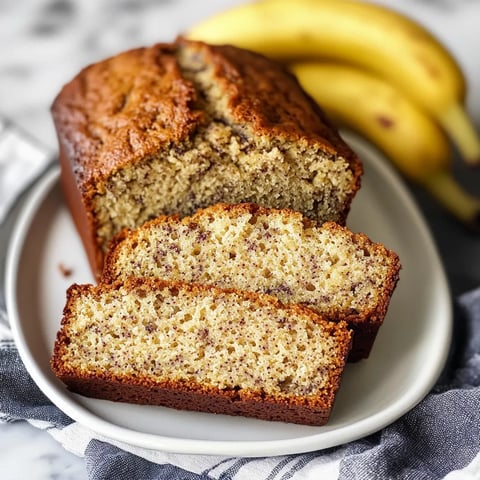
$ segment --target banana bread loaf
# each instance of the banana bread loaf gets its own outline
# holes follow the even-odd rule
[[[298,303],[309,307],[332,320],[345,320],[355,332],[350,362],[368,357],[376,335],[385,317],[391,296],[397,283],[400,266],[398,256],[382,245],[371,241],[364,235],[352,233],[345,227],[329,222],[320,226],[294,211],[266,208],[251,204],[218,204],[199,211],[191,217],[162,216],[134,230],[125,230],[116,237],[106,258],[102,281],[108,283],[134,276],[142,276],[211,284],[224,288],[230,287],[276,295],[283,303]]]
[[[104,285],[72,285],[68,291],[61,327],[58,333],[51,362],[53,372],[73,391],[88,396],[116,401],[165,406],[182,409],[256,417],[264,419],[322,426],[328,420],[340,382],[351,341],[351,335],[345,324],[326,321],[310,310],[300,306],[283,306],[276,297],[198,285],[149,279],[131,279],[122,284]]]
[[[318,107],[303,91],[294,77],[282,67],[260,55],[230,46],[211,46],[178,38],[173,44],[160,44],[128,51],[85,68],[62,89],[52,105],[52,113],[57,133],[64,191],[94,272],[99,274],[110,239],[124,227],[133,228],[160,214],[190,215],[199,208],[218,203],[256,202],[267,206],[292,208],[315,220],[344,222],[354,195],[359,187],[362,170],[361,162],[343,141]]]

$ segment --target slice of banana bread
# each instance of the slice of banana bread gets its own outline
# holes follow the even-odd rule
[[[328,420],[340,382],[351,341],[351,334],[345,324],[326,321],[309,309],[299,306],[285,306],[272,296],[177,282],[168,282],[152,279],[131,279],[122,284],[106,285],[74,285],[67,291],[67,300],[51,363],[54,372],[72,391],[89,396],[115,401],[166,406],[182,409],[256,417],[262,419],[322,426]]]
[[[400,266],[398,256],[383,245],[370,241],[365,235],[352,233],[345,227],[330,222],[320,226],[293,211],[265,208],[252,204],[218,204],[199,211],[191,217],[163,216],[149,222],[137,229],[123,231],[112,243],[111,251],[106,258],[102,281],[108,283],[134,276],[144,276],[211,284],[224,288],[230,287],[276,295],[282,302],[304,304],[332,320],[346,320],[355,332],[350,362],[368,357],[378,330],[383,321],[398,278]]]
[[[52,112],[59,142],[59,151],[65,195],[95,273],[100,273],[109,240],[124,227],[132,228],[160,214],[190,215],[200,208],[220,202],[234,203],[253,202],[268,206],[294,208],[314,220],[344,222],[354,195],[360,185],[361,162],[343,141],[319,108],[303,91],[295,78],[281,66],[260,55],[230,46],[209,46],[202,43],[178,39],[175,43],[135,49],[105,60],[84,69],[62,89],[52,105]]]

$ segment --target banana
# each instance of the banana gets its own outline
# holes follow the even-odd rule
[[[289,67],[306,91],[325,111],[329,117],[338,127],[346,127],[359,133],[376,146],[389,158],[403,175],[427,189],[439,202],[462,222],[471,226],[478,226],[480,215],[480,200],[465,192],[452,175],[450,170],[452,153],[448,138],[435,121],[401,92],[389,83],[367,71],[336,63],[306,61],[290,63]]]
[[[435,37],[415,21],[384,6],[353,0],[265,0],[239,5],[217,14],[192,27],[184,36],[216,44],[229,43],[256,51],[280,60],[308,58],[318,58],[350,63],[372,71],[389,81],[436,118],[456,145],[466,162],[473,165],[480,163],[480,140],[464,106],[466,90],[465,79],[459,66],[453,57]]]

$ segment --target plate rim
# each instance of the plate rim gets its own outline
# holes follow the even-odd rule
[[[180,438],[138,431],[112,423],[90,411],[85,405],[76,404],[76,408],[72,407],[71,393],[59,392],[44,375],[28,348],[16,302],[17,271],[29,228],[42,203],[59,181],[60,167],[54,168],[36,182],[24,204],[15,223],[7,250],[5,277],[7,310],[14,339],[21,358],[34,381],[48,398],[62,411],[76,421],[109,440],[125,443],[124,447],[133,446],[173,453],[248,456],[252,457],[299,453],[325,449],[362,438],[379,430],[392,423],[410,410],[426,396],[437,380],[447,360],[450,348],[453,324],[453,306],[446,274],[433,238],[423,216],[400,176],[386,161],[378,150],[363,139],[349,133],[344,135],[350,142],[359,144],[372,153],[365,162],[373,166],[396,192],[415,223],[416,230],[421,236],[430,256],[429,265],[435,269],[436,290],[442,290],[440,298],[444,301],[445,323],[442,339],[442,347],[435,362],[428,367],[428,374],[422,374],[423,383],[417,384],[397,400],[378,412],[337,429],[287,439],[254,441],[248,440],[233,441]]]

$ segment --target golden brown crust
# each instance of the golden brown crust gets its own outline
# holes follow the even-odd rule
[[[236,123],[250,125],[256,133],[270,137],[280,137],[291,142],[304,141],[317,144],[334,156],[340,155],[349,160],[357,178],[362,175],[362,164],[352,150],[348,147],[320,108],[301,88],[296,78],[285,68],[258,54],[231,46],[212,46],[179,38],[176,44],[160,44],[128,51],[87,67],[62,88],[52,106],[52,114],[67,156],[72,161],[72,166],[82,191],[87,190],[92,177],[105,177],[125,165],[131,165],[167,146],[185,139],[205,119],[202,111],[195,109],[197,94],[191,82],[184,78],[176,58],[176,50],[183,47],[196,50],[214,65],[215,78],[228,100],[228,114]]]
[[[97,276],[101,270],[105,246],[98,234],[99,220],[93,212],[96,195],[103,195],[113,174],[127,167],[136,165],[171,149],[192,137],[199,128],[209,122],[207,113],[202,110],[201,94],[186,76],[179,63],[178,55],[181,50],[188,50],[191,56],[202,56],[203,62],[211,66],[215,82],[225,100],[224,117],[248,134],[260,135],[287,143],[297,143],[306,148],[312,146],[334,159],[341,156],[349,166],[353,180],[350,191],[336,215],[338,223],[344,223],[354,195],[360,186],[362,167],[360,160],[345,143],[317,105],[301,88],[297,80],[283,67],[260,55],[230,46],[212,46],[179,38],[176,42],[131,50],[87,67],[61,89],[52,106],[52,113],[58,137],[62,172],[68,178],[62,182],[69,185],[65,195],[86,248],[93,271]]]
[[[272,137],[278,137],[290,142],[303,142],[319,145],[333,156],[340,155],[350,160],[353,168],[362,170],[361,164],[356,156],[341,138],[322,110],[306,93],[300,86],[295,76],[282,66],[259,54],[229,45],[210,45],[200,42],[178,38],[177,44],[193,50],[204,57],[205,63],[213,65],[214,77],[227,100],[227,114],[235,123],[249,125],[256,134]]]
[[[72,374],[67,374],[60,377],[69,387],[71,391],[95,398],[138,404],[164,406],[177,409],[210,413],[250,417],[270,421],[279,421],[306,425],[319,426],[325,425],[328,421],[332,410],[330,406],[323,408],[317,405],[313,406],[297,402],[289,402],[256,395],[249,395],[230,389],[215,389],[209,390],[197,385],[180,385],[176,384],[148,385],[140,384],[136,381],[121,379],[100,375],[85,376]]]
[[[327,422],[333,406],[351,343],[351,334],[344,323],[329,322],[305,307],[297,305],[284,305],[275,297],[230,289],[220,289],[210,286],[168,281],[157,279],[130,278],[123,283],[119,282],[113,285],[72,285],[67,292],[67,298],[60,329],[58,333],[51,362],[52,370],[72,391],[97,398],[134,403],[166,406],[179,409],[248,416],[262,419],[314,425],[322,425]],[[259,391],[237,388],[219,388],[189,380],[156,379],[147,372],[133,376],[121,373],[114,374],[107,370],[80,371],[64,362],[65,350],[70,341],[67,331],[70,322],[75,321],[75,301],[83,295],[89,294],[95,296],[104,291],[114,290],[125,287],[129,292],[139,288],[155,291],[167,288],[171,291],[178,289],[189,293],[194,296],[202,292],[208,292],[220,296],[234,294],[242,299],[248,299],[260,308],[268,306],[284,312],[291,317],[298,315],[305,316],[315,323],[321,324],[325,333],[336,338],[339,348],[338,355],[330,365],[329,381],[317,395],[304,397],[294,395],[288,396],[278,396]]]
[[[92,179],[105,178],[114,171],[126,165],[131,165],[167,146],[186,138],[203,119],[202,112],[194,108],[196,93],[192,84],[183,78],[175,56],[175,47],[169,44],[158,44],[151,47],[131,50],[85,68],[61,89],[52,106],[52,113],[59,135],[60,143],[64,148],[81,191],[86,193],[91,186]]]

